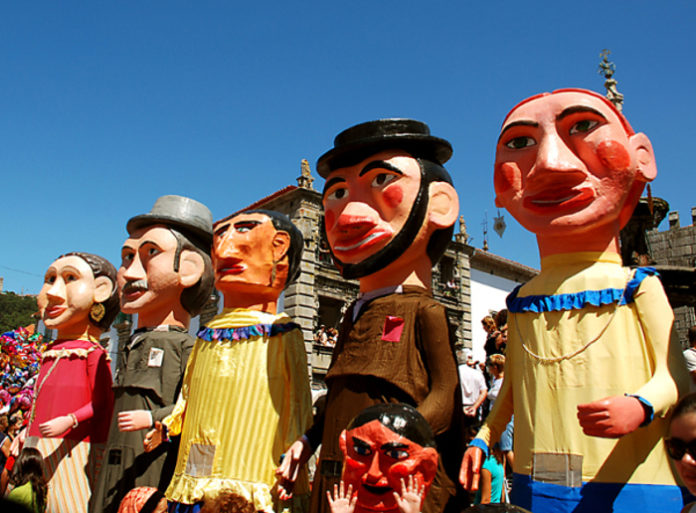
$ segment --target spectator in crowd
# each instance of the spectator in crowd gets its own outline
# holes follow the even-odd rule
[[[487,504],[503,502],[503,494],[505,474],[504,465],[504,455],[498,444],[495,444],[490,453],[482,465],[480,485],[478,490],[474,499],[474,504]]]
[[[688,329],[688,337],[689,347],[683,352],[692,382],[691,387],[692,392],[696,390],[696,325]]]
[[[669,437],[664,440],[670,458],[674,460],[674,464],[686,487],[692,495],[696,495],[696,393],[691,393],[682,398],[675,407],[670,421],[669,432]],[[682,513],[696,513],[696,502],[692,502],[681,509]]]
[[[33,513],[42,513],[46,512],[48,487],[43,468],[43,457],[37,448],[24,448],[14,464],[11,477],[11,483],[14,487],[8,495],[8,499],[24,506]]]
[[[497,332],[496,337],[496,353],[504,354],[506,349],[507,341],[507,322],[508,310],[504,309],[497,313],[495,319]]]
[[[481,321],[483,328],[487,335],[486,341],[484,345],[484,349],[486,353],[487,358],[493,354],[497,353],[496,341],[497,337],[497,331],[496,327],[495,320],[492,316],[485,316]]]
[[[166,513],[167,509],[167,502],[162,492],[155,487],[141,486],[132,489],[124,496],[119,505],[118,513]]]
[[[202,507],[199,513],[255,513],[254,505],[241,495],[231,490],[227,489],[222,491],[212,498],[206,498]]]
[[[489,408],[492,409],[500,391],[504,377],[505,355],[497,354],[490,357],[488,365],[489,371],[493,377],[493,382],[489,391],[488,396],[490,401]],[[514,455],[512,443],[513,440],[514,415],[507,425],[500,438],[500,449],[506,457],[507,461],[512,469],[514,461]]]
[[[479,420],[479,412],[480,408],[487,396],[487,387],[482,373],[478,371],[477,366],[472,368],[468,365],[460,364],[458,368],[462,393],[462,401],[466,425],[472,425],[477,424]]]

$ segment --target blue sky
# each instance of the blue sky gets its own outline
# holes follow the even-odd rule
[[[620,91],[626,95],[624,112],[636,130],[648,133],[656,152],[659,172],[652,193],[666,199],[687,225],[695,202],[691,165],[696,107],[695,35],[696,3],[687,0],[614,2],[585,1],[469,2],[354,1],[349,3],[315,2],[266,2],[154,1],[141,2],[4,2],[0,8],[0,172],[2,191],[0,272],[6,291],[38,293],[46,267],[61,253],[75,249],[101,254],[118,266],[127,218],[148,211],[159,195],[183,194],[208,204],[216,220],[295,181],[303,157],[314,167],[317,157],[331,147],[334,135],[355,123],[383,117],[412,117],[429,123],[433,134],[451,140],[455,154],[447,166],[454,179],[474,246],[481,247],[483,219],[487,214],[491,252],[538,267],[535,239],[506,214],[508,228],[502,240],[491,230],[495,214],[492,172],[495,142],[502,119],[512,106],[529,95],[562,87],[583,87],[603,92],[603,78],[596,72],[601,49],[611,49]]]

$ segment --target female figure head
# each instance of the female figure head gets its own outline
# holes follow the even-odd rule
[[[675,462],[676,468],[690,493],[696,494],[696,393],[691,393],[681,399],[678,403],[673,412],[670,423],[669,437],[664,440],[669,455]]]
[[[83,338],[90,336],[97,338],[101,332],[109,328],[119,309],[116,281],[116,270],[108,261],[96,255],[78,252],[72,252],[61,256],[53,262],[46,272],[43,285],[38,297],[38,303],[41,315],[47,328],[58,330],[58,338]]]

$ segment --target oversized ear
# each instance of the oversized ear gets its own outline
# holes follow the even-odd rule
[[[644,182],[650,182],[656,177],[657,171],[654,153],[651,142],[645,134],[641,133],[637,133],[629,137],[629,141],[632,149],[636,157],[638,175],[638,179]]]
[[[284,258],[287,255],[290,248],[290,236],[287,232],[283,231],[277,231],[274,236],[272,241],[273,249],[273,261],[278,262]]]
[[[183,249],[180,256],[179,275],[180,284],[185,288],[193,287],[201,278],[205,269],[205,264],[202,256],[198,253],[196,251]]]
[[[459,214],[459,202],[457,193],[453,186],[446,182],[437,181],[430,184],[429,189],[430,200],[429,201],[429,222],[433,224],[437,229],[447,228],[454,225]]]
[[[339,439],[339,445],[342,452],[344,456],[344,460],[347,455],[347,433],[345,429],[341,432]]]
[[[114,283],[106,276],[100,276],[95,279],[94,302],[97,303],[101,303],[109,299],[114,289]]]

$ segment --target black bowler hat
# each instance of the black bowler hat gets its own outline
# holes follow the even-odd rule
[[[141,228],[158,224],[170,226],[179,230],[187,236],[192,236],[200,241],[208,250],[212,244],[213,233],[212,224],[212,214],[208,207],[197,201],[186,197],[174,195],[168,195],[158,198],[149,213],[132,217],[127,223],[127,230],[129,234]]]
[[[326,178],[332,170],[354,164],[372,154],[389,149],[400,149],[406,151],[416,158],[426,158],[443,165],[452,155],[452,146],[448,141],[431,135],[428,125],[422,122],[410,119],[400,118],[391,118],[372,121],[359,124],[345,130],[338,134],[334,140],[334,147],[319,158],[316,167],[321,177]]]

